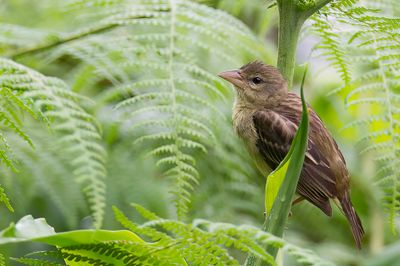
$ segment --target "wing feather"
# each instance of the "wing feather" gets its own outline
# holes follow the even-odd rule
[[[284,158],[289,150],[293,139],[298,128],[299,118],[292,116],[288,118],[277,113],[271,110],[263,110],[255,113],[253,117],[254,126],[257,133],[257,138],[256,145],[259,152],[268,165],[274,170]],[[302,196],[325,212],[329,216],[332,211],[329,202],[329,198],[335,197],[336,193],[335,178],[333,173],[329,167],[329,163],[320,151],[311,136],[308,143],[308,149],[299,181],[297,192]]]

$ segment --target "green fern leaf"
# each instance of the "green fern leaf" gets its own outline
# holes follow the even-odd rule
[[[172,192],[176,197],[175,202],[179,218],[184,219],[189,208],[191,191],[199,176],[192,159],[196,150],[207,152],[215,143],[215,136],[212,127],[215,120],[210,118],[210,114],[206,107],[218,114],[222,112],[215,107],[215,103],[231,95],[229,89],[214,74],[198,64],[199,58],[195,50],[214,54],[217,58],[239,64],[241,60],[231,55],[239,49],[250,57],[264,59],[267,55],[262,45],[246,26],[223,12],[189,1],[151,1],[147,0],[133,3],[129,1],[108,1],[105,10],[103,1],[73,2],[71,8],[90,13],[95,10],[101,23],[123,27],[134,33],[128,37],[120,37],[112,31],[108,34],[88,36],[59,47],[50,56],[54,59],[65,54],[71,54],[86,64],[95,67],[96,71],[114,84],[115,88],[106,91],[100,98],[102,102],[115,102],[117,111],[122,112],[124,121],[130,124],[129,131],[136,136],[135,144],[147,141],[159,143],[150,154],[160,156],[158,164],[166,168],[166,176],[174,182]],[[135,73],[135,77],[131,78],[131,73]]]
[[[61,134],[60,141],[64,152],[73,158],[71,162],[77,182],[83,185],[83,191],[87,196],[96,226],[100,226],[103,218],[105,203],[105,192],[104,179],[106,174],[104,166],[105,162],[105,152],[103,148],[98,142],[101,138],[100,130],[95,119],[84,110],[79,104],[83,98],[69,90],[66,84],[58,79],[46,77],[30,69],[9,60],[0,58],[0,84],[2,95],[2,100],[10,102],[35,118],[41,118],[49,123],[50,127]],[[32,142],[20,125],[19,116],[13,108],[5,107],[6,112],[0,112],[0,116],[5,126],[27,142],[32,145]],[[3,158],[8,158],[2,151]]]
[[[340,90],[346,94],[345,101],[347,108],[354,111],[364,110],[365,116],[359,115],[359,119],[346,127],[360,126],[367,133],[361,137],[360,143],[368,146],[363,151],[373,152],[380,168],[377,173],[378,181],[386,195],[384,200],[389,214],[389,221],[394,231],[394,218],[400,215],[399,199],[400,174],[396,165],[400,143],[398,138],[400,131],[398,126],[400,118],[398,112],[400,105],[398,91],[398,60],[400,52],[400,36],[392,33],[400,31],[400,19],[390,15],[394,8],[385,14],[380,10],[385,9],[385,4],[374,2],[371,6],[368,1],[362,4],[352,0],[334,1],[315,19],[316,30],[322,39],[322,44],[326,57],[339,71],[345,84]],[[344,34],[339,35],[334,32],[334,27],[343,28],[343,24],[350,30]],[[360,74],[349,72],[353,68],[364,69]],[[341,64],[348,61],[348,65]]]
[[[14,212],[14,210],[12,206],[11,205],[10,201],[5,193],[5,192],[2,186],[0,184],[0,202],[4,204],[7,208],[9,211]]]

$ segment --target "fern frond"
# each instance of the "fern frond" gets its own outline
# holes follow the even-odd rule
[[[271,265],[277,265],[273,257],[263,247],[268,244],[283,249],[293,256],[301,263],[316,265],[333,265],[312,252],[293,245],[280,238],[274,236],[255,227],[244,225],[239,226],[226,223],[216,223],[206,220],[198,219],[190,223],[174,220],[164,219],[135,203],[133,206],[146,221],[141,224],[135,223],[128,218],[118,209],[113,206],[116,218],[124,227],[132,231],[122,230],[118,231],[96,230],[97,229],[59,233],[55,233],[39,240],[51,245],[58,245],[56,251],[42,251],[30,253],[16,260],[27,265],[57,265],[61,264],[98,265],[181,265],[239,265],[238,259],[247,253],[255,255]],[[18,238],[10,237],[4,237],[5,243],[18,241]],[[34,236],[31,241],[38,241]]]
[[[343,44],[340,37],[339,33],[333,31],[333,25],[331,25],[332,22],[328,20],[327,14],[323,14],[320,16],[312,16],[312,20],[313,22],[312,27],[313,31],[321,38],[321,42],[316,47],[316,51],[321,51],[323,56],[330,60],[332,65],[337,71],[344,82],[344,86],[346,86],[350,83],[351,79],[351,73],[352,71],[346,59],[346,51],[343,50]]]
[[[243,146],[237,143],[233,132],[227,127],[220,127],[215,133],[218,140],[217,147],[209,151],[206,156],[214,160],[199,160],[197,167],[202,175],[212,177],[201,183],[197,191],[193,209],[195,217],[212,217],[217,220],[231,221],[239,222],[238,217],[234,214],[239,212],[251,219],[258,216],[264,212],[262,198],[256,196],[263,193],[263,179],[256,178],[259,176],[253,166],[253,162],[249,157]],[[206,209],[204,207],[205,200],[209,203]],[[221,168],[220,164],[223,160],[225,167]]]
[[[399,136],[400,130],[398,126],[400,119],[398,111],[400,105],[398,91],[398,57],[400,53],[400,39],[397,33],[400,29],[400,20],[390,14],[393,10],[385,10],[386,14],[380,11],[386,7],[375,2],[371,5],[367,2],[362,4],[352,0],[334,1],[327,7],[323,13],[315,18],[316,30],[326,48],[325,53],[327,59],[331,61],[334,66],[342,66],[339,62],[343,60],[349,62],[349,66],[342,65],[344,69],[358,68],[362,69],[362,73],[353,73],[347,76],[343,70],[339,70],[345,84],[341,90],[346,94],[345,101],[347,107],[358,114],[359,119],[351,123],[350,127],[356,125],[360,126],[368,133],[361,137],[361,142],[370,144],[363,151],[374,152],[381,168],[378,172],[378,178],[384,182],[379,182],[386,194],[385,205],[389,213],[389,220],[394,230],[394,218],[400,215],[398,206],[400,201],[398,194],[398,188],[400,184],[400,173],[392,161],[397,159],[400,146]],[[343,24],[350,30],[339,35],[335,32],[333,27],[328,28],[329,23],[334,23],[336,28],[343,28]],[[338,46],[343,52],[338,53]],[[331,38],[332,34],[336,39]]]
[[[2,101],[8,101],[30,114],[36,118],[40,118],[48,122],[51,128],[52,128],[61,135],[59,140],[60,144],[65,144],[63,152],[73,158],[71,162],[77,182],[84,186],[83,191],[87,196],[96,226],[100,226],[103,218],[105,203],[104,195],[105,191],[104,180],[106,173],[104,166],[105,162],[105,151],[98,141],[101,139],[100,130],[95,119],[89,114],[79,105],[83,98],[80,96],[70,91],[66,84],[60,80],[44,76],[28,68],[6,59],[0,59],[0,83],[2,95],[7,97],[2,97]],[[17,135],[28,143],[32,143],[30,139],[21,128],[17,120],[18,116],[8,110],[12,108],[7,108],[8,113],[2,112],[1,116],[6,127],[10,129]]]
[[[0,66],[0,100],[0,121],[2,126],[6,129],[13,131],[17,135],[23,140],[32,146],[32,141],[22,128],[22,124],[20,116],[24,113],[30,114],[33,118],[37,118],[41,112],[32,110],[32,101],[29,99],[23,99],[18,91],[14,91],[12,86],[13,86],[12,80],[15,76],[15,74],[8,73],[10,70]],[[13,159],[9,157],[8,153],[11,151],[10,147],[6,139],[2,133],[0,143],[2,147],[0,153],[4,163],[15,170],[13,163]],[[11,74],[11,78],[9,80],[10,74]]]
[[[3,187],[0,184],[0,203],[2,203],[6,206],[9,211],[13,212],[14,210],[12,206],[11,205],[10,201],[5,192]]]
[[[5,258],[3,254],[1,252],[0,254],[0,266],[5,266]]]
[[[296,259],[300,264],[305,265],[313,265],[330,266],[334,266],[335,264],[329,261],[324,260],[313,252],[309,250],[301,248],[297,246],[289,244],[286,244],[284,248],[285,251]]]
[[[51,33],[37,29],[29,28],[17,25],[2,23],[0,23],[0,55],[7,51],[8,52],[26,46],[26,40],[31,40],[31,43],[38,43],[42,41],[51,35]]]
[[[88,92],[82,86],[95,86],[105,82],[104,91],[99,95],[95,96],[97,101],[109,108],[111,104],[119,107],[113,111],[119,114],[121,131],[136,139],[135,143],[144,146],[145,142],[152,143],[149,154],[158,156],[160,166],[173,185],[171,191],[175,196],[175,202],[180,218],[184,218],[191,204],[192,190],[204,174],[199,172],[198,159],[207,152],[219,153],[219,160],[226,160],[219,151],[213,149],[227,149],[226,145],[216,145],[216,139],[225,138],[225,134],[215,138],[215,134],[221,127],[232,128],[225,115],[219,108],[225,105],[227,97],[232,97],[232,90],[214,74],[224,65],[228,68],[256,59],[268,61],[269,56],[262,42],[240,21],[221,11],[186,0],[170,0],[110,1],[71,1],[69,6],[77,16],[87,18],[91,24],[79,27],[75,32],[56,35],[57,40],[46,45],[41,40],[28,47],[20,47],[16,53],[10,52],[11,56],[29,56],[36,45],[43,55],[48,55],[46,64],[60,58],[76,58],[80,63],[71,75],[75,82],[72,86],[73,90]],[[218,162],[212,167],[227,179],[228,189],[233,189],[235,193],[246,194],[239,184],[252,174],[235,172],[244,164],[236,157],[230,171],[222,172],[217,166]],[[68,124],[56,126],[57,131],[67,132]],[[49,109],[46,113],[56,119],[63,118]],[[247,201],[238,198],[237,203],[243,208]],[[95,74],[93,78],[87,79],[85,73]],[[254,198],[247,192],[247,197]]]
[[[300,261],[304,263],[315,263],[315,265],[333,265],[333,264],[318,257],[313,252],[296,247],[285,242],[285,241],[251,226],[236,226],[231,224],[221,223],[215,223],[205,220],[194,220],[192,224],[188,224],[178,221],[163,219],[135,203],[134,206],[141,216],[148,221],[141,225],[135,223],[131,221],[120,211],[114,207],[114,211],[117,219],[123,226],[134,232],[144,236],[152,240],[152,242],[143,245],[148,247],[146,253],[141,246],[141,257],[154,259],[167,258],[183,259],[191,265],[239,265],[238,261],[230,253],[230,249],[235,249],[242,252],[254,254],[262,259],[272,265],[276,265],[273,257],[264,250],[263,245],[268,244],[283,248]],[[133,247],[137,248],[137,242]]]
[[[367,147],[360,151],[361,154],[372,151],[381,151],[385,150],[385,149],[389,151],[390,150],[393,148],[392,145],[393,144],[389,141],[381,143],[374,143],[370,145],[367,146]]]
[[[24,265],[40,266],[41,265],[57,266],[66,265],[64,261],[63,260],[62,254],[58,250],[56,251],[39,251],[30,253],[22,257],[18,258],[9,258],[12,260]]]
[[[81,60],[84,65],[94,67],[97,74],[111,82],[114,86],[98,96],[101,102],[116,104],[117,111],[121,112],[123,121],[129,133],[136,137],[135,144],[150,141],[157,146],[149,153],[160,157],[158,164],[165,168],[165,174],[173,183],[171,192],[175,197],[175,203],[179,219],[184,219],[190,205],[191,192],[199,177],[195,164],[197,151],[206,152],[215,145],[215,114],[225,117],[216,106],[222,101],[231,96],[231,91],[215,74],[209,65],[202,65],[201,54],[212,55],[213,59],[238,65],[251,58],[263,59],[268,56],[262,44],[243,23],[222,12],[203,5],[184,0],[136,1],[94,1],[72,1],[71,8],[95,16],[101,25],[117,25],[115,30],[78,39],[60,46],[51,53],[50,60],[56,59],[66,54]],[[121,37],[119,30],[124,30],[130,34]],[[243,58],[236,56],[238,50],[242,51]]]
[[[13,261],[17,262],[22,265],[35,266],[40,266],[44,265],[51,266],[56,266],[67,265],[65,264],[55,263],[47,260],[41,259],[27,258],[24,257],[20,258],[12,258]]]
[[[48,136],[43,129],[39,128],[34,130],[30,129],[27,133],[32,137],[35,149],[33,150],[26,144],[18,142],[15,135],[8,136],[11,142],[15,144],[13,148],[16,159],[22,163],[18,166],[18,173],[11,171],[3,171],[4,187],[9,192],[10,196],[15,202],[15,208],[22,212],[28,212],[33,208],[31,201],[26,201],[25,198],[33,198],[42,197],[47,199],[46,203],[51,204],[57,208],[58,212],[54,215],[61,216],[68,227],[73,228],[77,225],[79,213],[83,211],[87,208],[84,197],[80,191],[79,185],[75,182],[71,182],[71,173],[75,170],[69,163],[70,159],[68,154],[60,154],[59,150],[64,150],[65,146],[60,143],[58,137],[53,135]],[[24,199],[18,195],[25,195]],[[11,182],[6,180],[14,180]]]

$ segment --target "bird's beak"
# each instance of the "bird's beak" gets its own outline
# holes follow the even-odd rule
[[[242,88],[244,87],[244,80],[242,76],[240,74],[238,70],[232,70],[230,71],[225,71],[218,74],[218,76],[228,81],[234,85],[235,87]]]

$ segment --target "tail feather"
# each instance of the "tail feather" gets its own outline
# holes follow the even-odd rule
[[[348,192],[346,192],[344,196],[340,199],[340,203],[342,207],[342,209],[351,227],[351,229],[356,245],[358,249],[361,249],[361,244],[364,233],[364,230],[361,221],[352,205]]]

